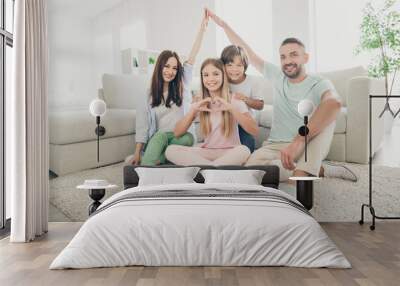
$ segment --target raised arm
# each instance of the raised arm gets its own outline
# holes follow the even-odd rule
[[[208,22],[208,17],[206,12],[205,10],[202,20],[199,31],[198,32],[187,61],[188,64],[194,65],[196,57],[200,49],[202,42],[205,30],[206,30]]]
[[[250,63],[259,71],[263,73],[264,64],[264,60],[255,53],[250,47],[232,28],[224,21],[207,8],[206,7],[207,14],[214,22],[222,28],[232,44],[240,46],[244,48],[249,58]]]

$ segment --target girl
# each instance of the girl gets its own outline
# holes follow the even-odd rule
[[[254,76],[247,75],[246,72],[249,62],[246,54],[242,47],[234,45],[229,46],[225,47],[221,54],[221,59],[225,66],[231,92],[237,93],[236,94],[235,98],[243,101],[248,108],[251,115],[255,118],[255,110],[262,110],[264,106],[263,95],[263,88],[260,81]],[[249,148],[251,153],[255,150],[255,140],[253,136],[246,132],[239,124],[239,134],[241,143]]]
[[[149,165],[156,165],[165,163],[165,157],[164,153],[167,146],[173,144],[189,146],[193,145],[193,135],[187,132],[184,132],[175,137],[173,131],[177,122],[182,118],[191,101],[191,95],[189,90],[192,74],[192,67],[194,63],[202,41],[203,35],[207,26],[208,18],[205,12],[201,26],[187,61],[182,65],[178,56],[176,53],[168,50],[163,51],[159,56],[156,63],[152,77],[149,95],[142,107],[137,109],[136,134],[136,146],[134,155],[127,158],[126,161],[136,164]],[[141,151],[145,148],[144,153]]]
[[[196,147],[192,147],[172,145],[167,148],[166,153],[167,159],[177,165],[241,165],[246,161],[250,154],[249,149],[245,146],[240,144],[238,129],[238,123],[249,133],[255,135],[258,133],[258,127],[255,121],[251,116],[244,102],[235,98],[229,91],[228,83],[223,63],[220,59],[208,59],[203,62],[201,69],[202,97],[199,101],[192,104],[190,110],[187,115],[177,123],[174,132],[176,137],[180,136],[186,132],[196,117],[199,116],[201,132],[205,138],[204,143]]]

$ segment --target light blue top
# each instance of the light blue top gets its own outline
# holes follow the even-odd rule
[[[155,109],[151,107],[151,104],[149,94],[141,97],[145,100],[137,100],[142,103],[139,104],[136,110],[136,132],[135,139],[137,143],[147,143],[150,138],[156,133],[158,129],[157,122],[158,118]],[[188,109],[192,100],[190,89],[190,85],[192,77],[193,66],[187,63],[183,63],[183,84],[182,105],[178,108],[169,108],[170,112],[178,112],[180,117],[183,117],[184,115],[189,109]]]
[[[333,85],[329,80],[313,75],[308,75],[301,83],[291,83],[279,67],[264,61],[263,76],[272,82],[274,89],[274,107],[271,131],[268,140],[270,142],[292,142],[293,138],[298,134],[298,129],[304,122],[304,118],[298,113],[297,108],[299,102],[304,99],[308,99],[311,100],[316,108],[320,104],[322,95],[327,91],[330,90],[335,97],[338,98],[337,94]]]

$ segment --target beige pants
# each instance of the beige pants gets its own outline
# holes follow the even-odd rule
[[[319,174],[322,162],[326,157],[328,155],[335,128],[335,122],[333,122],[309,142],[307,148],[307,162],[305,162],[305,154],[303,153],[300,157],[295,159],[296,165],[296,170],[301,170],[315,176],[319,176]],[[281,158],[280,151],[291,143],[282,143],[264,142],[262,147],[256,150],[250,157],[246,163],[245,166],[254,165],[264,165],[268,164],[277,165],[280,169],[280,181],[287,181],[289,177],[293,175],[293,171],[285,169],[282,165],[280,158]]]
[[[232,148],[226,149],[213,149],[197,147],[191,147],[176,145],[169,145],[166,150],[165,153],[167,160],[177,165],[189,166],[190,165],[212,165],[216,166],[221,165],[241,165],[245,163],[248,158],[250,154],[249,150],[246,146],[242,145],[236,146]]]

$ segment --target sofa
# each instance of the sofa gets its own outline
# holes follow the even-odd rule
[[[146,93],[147,76],[133,76],[104,74],[102,77],[102,87],[98,93],[98,97],[104,100],[107,105],[107,110],[105,115],[101,117],[101,124],[106,130],[104,135],[100,137],[100,159],[97,163],[97,136],[95,133],[96,123],[95,119],[89,112],[89,105],[86,109],[49,110],[49,134],[50,170],[57,175],[63,175],[88,169],[107,165],[123,161],[127,155],[134,153],[135,137],[136,104],[135,95],[142,95]]]
[[[50,150],[50,170],[59,175],[70,173],[115,163],[123,161],[125,157],[134,152],[135,138],[136,103],[144,98],[149,81],[147,75],[126,75],[104,74],[102,78],[102,86],[99,92],[98,97],[106,101],[107,107],[107,113],[101,119],[101,124],[107,131],[100,141],[100,162],[97,162],[97,138],[94,131],[96,127],[95,120],[89,113],[88,109],[66,110],[50,110],[49,115]],[[349,69],[320,74],[324,77],[332,81],[342,100],[342,108],[338,117],[333,139],[328,157],[329,160],[367,164],[369,156],[368,149],[368,94],[373,93],[382,93],[384,89],[383,81],[367,77],[366,71],[362,66]],[[260,129],[260,134],[256,139],[256,148],[260,147],[263,141],[268,137],[271,126],[273,111],[273,89],[268,81],[261,77],[259,78],[264,89],[264,109],[257,114],[256,119]],[[384,131],[384,121],[377,117],[383,107],[383,103],[378,102],[373,105],[372,116],[373,131],[372,148],[373,153],[378,149],[383,139]],[[193,80],[192,91],[195,92],[199,87],[199,78]],[[196,130],[198,141],[201,137]]]

